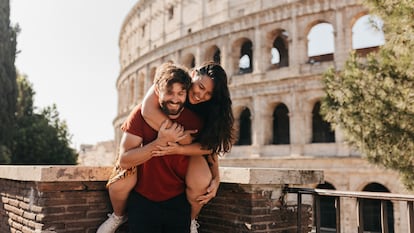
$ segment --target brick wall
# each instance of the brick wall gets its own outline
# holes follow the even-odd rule
[[[103,220],[106,215],[110,210],[110,205],[107,192],[104,187],[106,182],[83,182],[79,181],[71,182],[45,182],[19,181],[0,179],[0,194],[1,198],[0,205],[0,232],[49,232],[96,232],[96,228]]]
[[[0,166],[0,233],[31,232],[95,233],[96,229],[106,218],[106,214],[112,211],[108,195],[104,187],[111,168],[77,167],[22,167]],[[221,168],[222,181],[216,198],[203,208],[199,221],[201,226],[198,232],[203,233],[271,232],[290,233],[296,232],[297,205],[280,201],[282,184],[272,184],[269,180],[279,180],[282,173],[287,172],[290,176],[294,175],[291,170],[282,172],[275,170],[275,179],[263,178],[256,176],[263,172],[268,175],[270,170],[261,171],[232,168],[231,169]],[[306,228],[309,224],[311,208],[304,208],[302,223],[305,232],[310,231]],[[312,177],[296,177],[300,179],[316,182],[320,182],[322,178],[322,173],[314,172]],[[127,232],[127,225],[125,225],[117,232]],[[296,183],[291,177],[288,181]],[[297,175],[303,174],[299,171]]]
[[[297,233],[297,203],[292,203],[288,204],[277,195],[273,195],[281,191],[268,186],[247,185],[223,183],[220,186],[217,196],[213,201],[203,208],[199,218],[199,222],[201,226],[199,233],[219,233],[223,232],[234,233],[266,232],[267,233]],[[311,218],[311,210],[310,206],[302,206],[302,220],[303,232],[310,232]]]

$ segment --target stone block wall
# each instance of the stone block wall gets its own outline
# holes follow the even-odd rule
[[[111,206],[105,184],[110,172],[111,167],[45,166],[0,166],[0,233],[15,233],[19,232],[28,233],[50,233],[54,232],[75,233],[94,233],[99,225],[107,218],[107,213],[111,212]],[[285,181],[292,184],[319,183],[323,181],[323,173],[319,171],[304,171],[269,169],[220,168],[222,181],[216,198],[203,208],[199,221],[201,225],[199,233],[250,232],[296,232],[297,205],[287,205],[282,199],[282,190],[285,184],[280,182],[284,176]],[[311,208],[303,208],[302,219],[303,232],[309,232]],[[127,224],[117,232],[127,232]]]

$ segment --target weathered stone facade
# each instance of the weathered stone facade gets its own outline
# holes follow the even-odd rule
[[[372,166],[362,159],[357,151],[346,145],[340,128],[335,129],[332,141],[315,141],[315,107],[324,95],[321,79],[322,73],[332,66],[338,70],[342,68],[349,54],[353,49],[353,27],[358,19],[370,13],[356,0],[222,0],[201,0],[197,1],[183,0],[140,0],[131,10],[125,19],[119,37],[121,71],[116,83],[118,94],[118,115],[114,121],[115,139],[117,146],[121,135],[119,128],[132,108],[141,101],[147,89],[151,86],[156,67],[167,60],[184,64],[190,68],[206,60],[219,60],[228,74],[237,130],[242,134],[241,126],[245,120],[250,127],[247,143],[239,143],[221,160],[225,165],[280,167],[324,169],[326,181],[336,189],[356,191],[364,190],[370,184],[379,184],[392,193],[408,193],[398,179],[398,174]],[[310,57],[308,36],[313,27],[320,23],[327,23],[333,27],[333,52]],[[285,107],[287,118],[287,137],[282,144],[276,138],[276,119],[279,106]],[[394,206],[395,232],[406,232],[398,227],[407,220],[399,217],[405,215],[405,206]],[[248,55],[250,64],[247,68],[240,66],[242,55]],[[280,56],[279,62],[272,62],[272,48],[276,48]],[[345,213],[352,207],[353,203],[345,203],[342,209]],[[353,232],[343,223],[341,232]],[[355,221],[352,217],[344,215],[342,221]],[[359,51],[363,53],[376,48],[367,48]]]
[[[80,147],[77,164],[83,166],[111,166],[115,163],[116,157],[114,156],[115,152],[114,151],[115,146],[113,140],[105,141],[99,142],[95,145],[83,144]]]

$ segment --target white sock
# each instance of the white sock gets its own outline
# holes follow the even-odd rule
[[[120,219],[118,218],[123,218],[125,216],[121,215],[123,216],[119,216],[114,213],[113,212],[114,217]]]

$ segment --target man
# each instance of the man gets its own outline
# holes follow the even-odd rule
[[[184,108],[187,92],[191,84],[191,79],[186,71],[170,63],[166,63],[159,67],[154,80],[155,92],[158,97],[161,109],[168,115],[171,120],[178,123],[168,127],[167,122],[163,124],[159,132],[152,129],[143,119],[139,106],[133,110],[121,128],[124,132],[121,142],[120,154],[121,152],[120,164],[123,169],[139,165],[137,173],[138,177],[136,185],[129,198],[127,206],[130,232],[151,233],[185,233],[190,231],[190,213],[191,209],[185,194],[185,178],[189,161],[188,156],[180,155],[173,155],[154,157],[151,151],[158,150],[157,146],[165,146],[172,139],[181,129],[181,125],[187,130],[202,130],[202,121],[198,116],[189,110]]]

